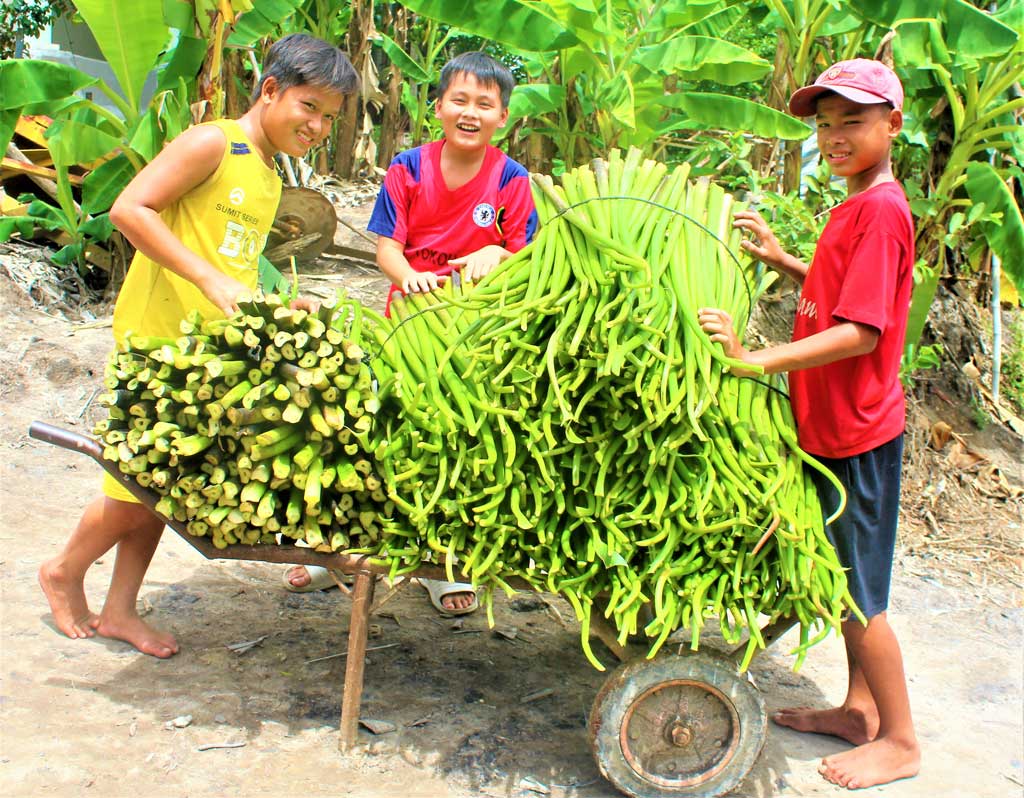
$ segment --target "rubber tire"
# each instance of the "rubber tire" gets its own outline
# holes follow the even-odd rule
[[[736,664],[723,655],[705,649],[700,651],[661,655],[652,660],[641,659],[620,666],[605,682],[595,699],[589,720],[590,744],[600,772],[618,790],[635,798],[664,798],[668,796],[690,796],[694,798],[717,798],[735,789],[751,771],[763,748],[767,732],[767,715],[761,694],[745,675],[739,673]],[[630,764],[622,747],[623,724],[634,702],[649,691],[677,680],[696,682],[724,697],[738,721],[738,740],[728,760],[716,774],[698,784],[685,786],[664,786],[651,781]]]

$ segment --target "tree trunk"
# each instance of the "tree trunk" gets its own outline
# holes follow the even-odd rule
[[[355,169],[355,146],[363,111],[362,93],[345,96],[340,114],[340,123],[337,127],[334,142],[334,173],[344,179],[352,179]],[[366,61],[370,55],[370,42],[368,36],[373,30],[373,0],[352,0],[350,22],[346,38],[346,44],[350,59],[357,73],[362,76],[367,74]]]
[[[249,100],[250,92],[246,91],[244,79],[243,56],[240,50],[232,50],[225,53],[224,64],[225,110],[226,116],[233,119],[241,117],[248,109],[250,105]]]
[[[527,138],[525,149],[525,165],[528,171],[550,174],[552,169],[554,154],[554,149],[552,140],[546,136],[536,133],[531,133]]]
[[[355,163],[354,154],[355,142],[361,103],[361,98],[355,94],[345,96],[340,115],[340,123],[336,128],[335,143],[334,173],[344,179],[349,179],[353,176]]]
[[[207,40],[207,51],[197,79],[198,102],[203,105],[197,121],[206,122],[221,118],[224,113],[225,98],[223,86],[223,71],[224,65],[223,42],[227,35],[225,20],[218,9],[209,24],[209,35],[205,37],[199,29],[196,33]]]
[[[377,156],[377,166],[386,169],[399,150],[401,138],[404,128],[402,116],[401,95],[402,74],[397,67],[392,66],[386,100],[383,111],[379,145]]]
[[[784,160],[783,192],[786,193],[797,189],[800,185],[802,165],[802,141],[789,141],[785,143]]]
[[[771,78],[766,88],[767,92],[765,104],[774,109],[787,112],[788,98],[793,88],[790,51],[785,39],[780,36],[777,46]],[[752,165],[763,178],[776,172],[780,153],[784,145],[779,139],[755,144],[751,159]],[[790,144],[785,144],[786,160],[784,184],[788,184],[790,179],[789,152]],[[797,152],[796,185],[799,185],[799,149]]]
[[[379,167],[386,169],[400,148],[401,136],[404,130],[402,105],[401,100],[402,74],[396,66],[391,65],[388,88],[380,125],[380,136],[376,162]],[[407,46],[408,30],[408,18],[406,10],[399,5],[391,19],[391,36],[404,50]]]

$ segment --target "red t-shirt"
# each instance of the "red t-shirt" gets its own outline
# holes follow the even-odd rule
[[[474,178],[454,191],[448,189],[441,172],[440,159],[444,139],[400,153],[390,164],[368,225],[369,230],[404,244],[404,253],[411,267],[418,271],[448,273],[448,260],[470,254],[488,245],[499,245],[514,253],[531,241],[538,224],[526,169],[497,148],[488,145],[480,170]]]
[[[812,454],[836,459],[866,452],[900,435],[905,427],[905,401],[899,374],[913,279],[914,251],[914,229],[909,207],[900,184],[888,181],[864,191],[833,209],[817,247],[802,289],[794,325],[793,340],[799,340],[846,321],[861,323],[880,332],[876,348],[870,353],[790,373],[790,395],[802,449]]]

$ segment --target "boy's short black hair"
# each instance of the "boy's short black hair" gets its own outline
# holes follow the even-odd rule
[[[445,64],[440,73],[437,95],[438,99],[443,97],[452,80],[459,75],[464,74],[472,75],[478,82],[485,86],[498,85],[502,106],[508,108],[511,93],[515,85],[515,79],[510,71],[505,65],[483,52],[473,51],[463,53],[453,58]]]
[[[253,103],[259,98],[264,84],[268,78],[274,77],[280,92],[296,86],[307,85],[330,89],[346,95],[359,89],[359,78],[347,55],[338,48],[318,38],[302,33],[294,33],[279,39],[268,50],[264,59],[262,76],[253,94]]]

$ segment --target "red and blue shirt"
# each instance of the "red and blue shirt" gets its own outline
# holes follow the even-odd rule
[[[515,253],[533,239],[538,221],[526,168],[496,148],[488,145],[480,170],[469,182],[455,190],[449,190],[441,173],[440,158],[444,143],[443,139],[398,154],[389,167],[368,225],[370,231],[402,243],[408,263],[417,271],[448,272],[448,260],[475,252],[487,245],[497,245]]]

